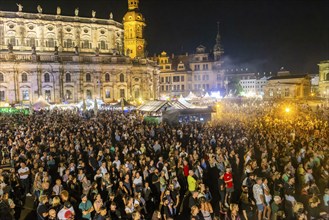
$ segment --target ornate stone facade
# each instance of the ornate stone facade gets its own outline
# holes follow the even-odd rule
[[[196,52],[192,54],[179,55],[177,56],[173,55],[169,57],[166,52],[162,52],[158,57],[152,58],[157,61],[160,68],[160,97],[179,97],[180,95],[187,96],[191,91],[199,96],[203,96],[207,93],[222,91],[224,90],[224,84],[223,82],[225,78],[221,68],[222,62],[219,55],[215,60],[211,53],[206,52],[206,48],[200,44],[196,49]]]
[[[219,32],[219,25],[216,37],[216,41],[212,53],[207,51],[205,46],[200,45],[196,48],[195,53],[175,56],[173,53],[170,57],[164,50],[158,57],[153,57],[160,67],[160,98],[173,98],[181,96],[187,96],[191,91],[199,96],[203,96],[207,93],[216,92],[220,91],[223,95],[225,88],[225,79],[227,82],[227,76],[225,76],[222,65],[223,65],[222,55],[225,53],[221,45],[221,38]]]
[[[329,60],[325,60],[327,61],[323,61],[318,64],[319,68],[319,92],[320,96],[324,97],[329,98]]]
[[[128,0],[128,11],[125,15],[123,19],[124,31],[124,51],[126,55],[131,57],[132,58],[141,57],[139,58],[145,57],[145,53],[144,52],[146,43],[144,37],[144,30],[146,25],[145,23],[145,19],[138,9],[139,0]]]
[[[51,103],[70,102],[77,102],[85,98],[95,99],[99,98],[107,102],[115,101],[123,97],[128,100],[139,99],[153,99],[158,97],[158,68],[155,62],[145,59],[132,59],[124,53],[124,33],[123,24],[114,21],[112,12],[109,19],[98,19],[94,11],[91,18],[79,17],[79,10],[75,9],[75,16],[61,16],[61,9],[57,7],[57,15],[42,14],[42,8],[38,6],[38,13],[28,13],[22,12],[22,5],[17,12],[10,12],[0,11],[0,101],[11,103],[34,102],[42,95]]]

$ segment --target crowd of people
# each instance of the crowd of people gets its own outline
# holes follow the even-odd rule
[[[206,123],[188,123],[172,125],[164,124],[148,124],[143,121],[143,115],[135,111],[124,113],[120,111],[100,111],[96,115],[57,110],[35,112],[29,116],[17,115],[1,117],[0,137],[1,159],[2,164],[10,163],[10,169],[0,169],[0,219],[19,219],[27,196],[34,199],[34,218],[39,220],[54,219],[64,220],[81,219],[88,220],[119,219],[136,220],[147,219],[158,220],[182,219],[205,220],[220,219],[227,220],[328,219],[329,201],[329,134],[328,121],[322,117],[324,112],[312,110],[306,106],[295,105],[293,111],[288,113],[283,111],[280,105],[258,104],[256,105],[223,105],[223,111],[215,113],[216,120]]]

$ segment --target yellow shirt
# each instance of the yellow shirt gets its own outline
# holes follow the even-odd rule
[[[188,186],[188,190],[191,192],[196,190],[196,181],[193,177],[189,175],[187,178]]]

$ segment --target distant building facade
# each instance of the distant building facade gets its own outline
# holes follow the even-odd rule
[[[329,60],[325,60],[327,61],[323,61],[318,64],[319,68],[319,92],[320,96],[324,97],[329,98]]]
[[[268,82],[265,86],[265,91],[264,98],[267,99],[300,99],[309,97],[311,93],[311,78],[307,75],[301,75],[279,74],[278,76],[272,77],[269,80],[268,78]]]
[[[61,15],[61,9],[57,7],[57,15],[42,14],[42,9],[38,8],[38,13],[24,13],[20,7],[18,12],[12,12],[0,11],[0,101],[11,103],[27,103],[36,101],[41,95],[51,103],[70,102],[77,102],[83,99],[102,99],[106,102],[111,102],[124,98],[130,100],[141,98],[146,99],[156,99],[159,95],[158,75],[159,71],[156,62],[144,58],[144,52],[145,42],[143,32],[145,26],[144,19],[138,11],[138,0],[128,0],[128,11],[124,18],[124,24],[114,21],[111,13],[108,19],[98,19],[94,11],[91,18],[79,17],[79,9],[74,10],[75,16],[67,16]]]
[[[263,96],[264,94],[265,85],[266,85],[268,81],[267,82],[268,78],[267,77],[263,77],[258,79],[255,77],[251,77],[245,78],[243,77],[239,82],[243,90],[243,94],[247,96]]]
[[[202,96],[213,91],[218,91],[224,88],[224,74],[222,70],[222,56],[224,52],[220,44],[221,38],[220,39],[219,28],[216,37],[216,42],[213,49],[213,53],[208,53],[203,45],[199,45],[196,49],[195,53],[175,56],[173,54],[170,58],[165,51],[161,53],[161,54],[153,58],[158,64],[160,68],[160,90],[159,88],[160,97],[165,97],[169,98],[179,97],[180,95],[187,96],[189,92],[192,92],[199,96]]]

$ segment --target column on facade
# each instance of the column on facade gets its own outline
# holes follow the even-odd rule
[[[6,79],[7,83],[7,89],[8,93],[7,95],[8,103],[14,103],[18,101],[17,96],[18,95],[17,90],[17,80],[16,73],[15,69],[10,69],[6,74],[6,75],[8,78]]]
[[[153,95],[153,99],[155,99],[159,97],[159,73],[157,69],[155,67],[152,71],[153,81],[153,89],[154,93]]]

